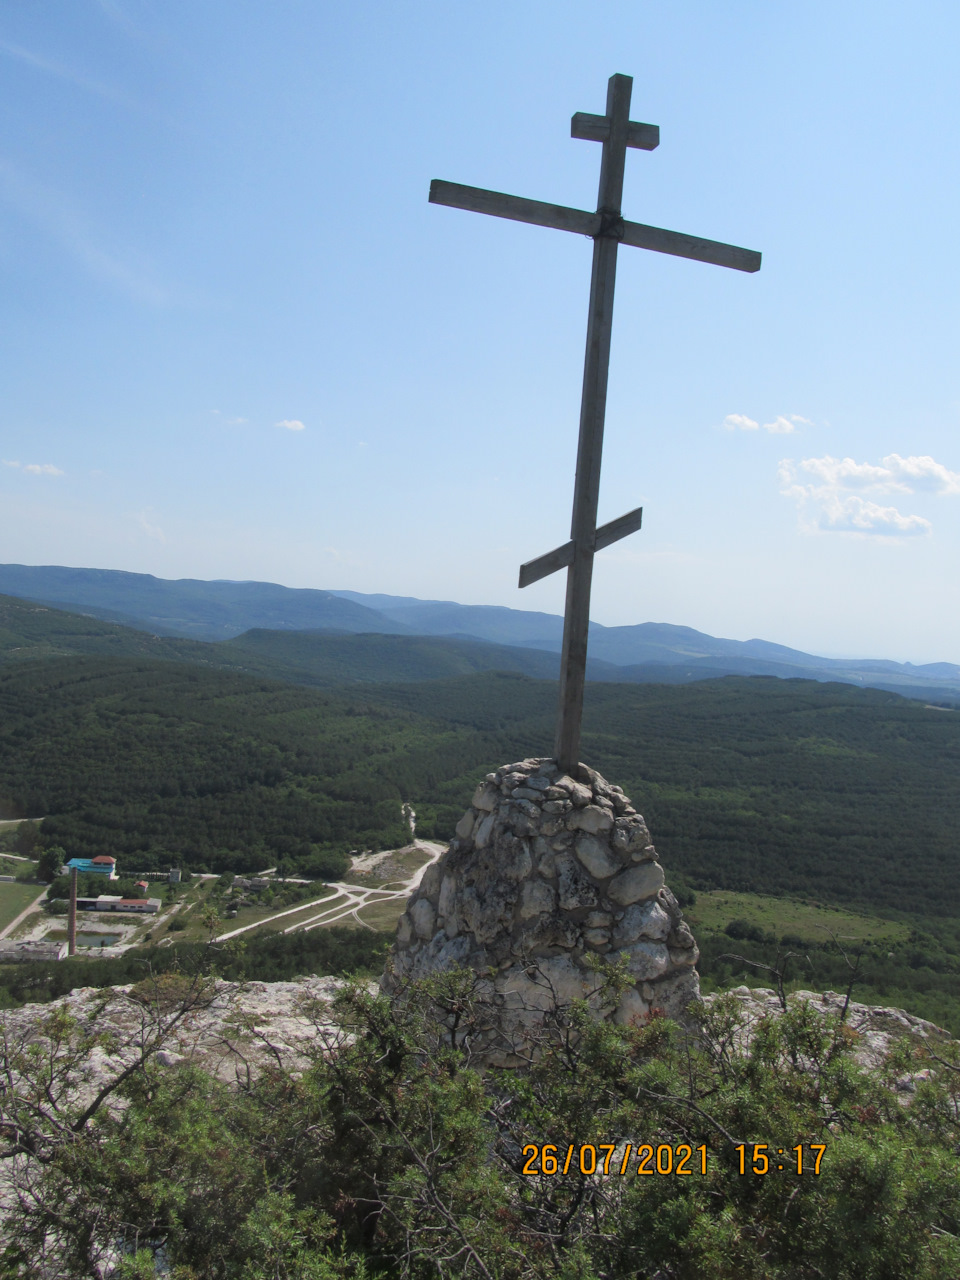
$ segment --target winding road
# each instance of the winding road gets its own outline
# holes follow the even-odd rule
[[[398,888],[368,888],[344,882],[333,882],[329,886],[335,893],[317,903],[318,913],[304,920],[299,920],[283,929],[285,933],[324,927],[349,919],[360,926],[373,928],[357,914],[366,906],[406,899],[419,884],[427,868],[438,859],[447,847],[445,843],[415,839],[412,846],[426,854],[425,862],[406,880],[393,882]],[[302,914],[310,909],[310,904],[301,904],[276,913],[261,920],[218,935],[216,941],[224,941],[291,915]]]

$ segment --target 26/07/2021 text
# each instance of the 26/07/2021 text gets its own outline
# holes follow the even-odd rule
[[[521,1172],[526,1176],[582,1175],[625,1176],[632,1172],[637,1176],[671,1175],[680,1176],[707,1173],[707,1148],[705,1144],[695,1148],[688,1144],[640,1144],[635,1147],[632,1143],[567,1144],[566,1150],[556,1144],[531,1144],[522,1147],[523,1164]],[[739,1174],[760,1176],[772,1171],[819,1175],[822,1158],[826,1150],[826,1144],[799,1144],[789,1148],[774,1148],[765,1143],[737,1146]],[[806,1148],[812,1153],[809,1159],[803,1159]]]

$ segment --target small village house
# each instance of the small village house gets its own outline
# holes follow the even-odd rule
[[[76,857],[70,859],[66,865],[66,869],[76,869],[79,874],[92,873],[105,875],[110,879],[117,879],[116,864],[116,859],[107,855],[99,855],[91,859]]]

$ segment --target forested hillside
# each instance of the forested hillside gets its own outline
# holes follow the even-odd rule
[[[0,594],[0,664],[74,655],[147,658],[192,663],[317,687],[388,681],[422,681],[491,670],[516,671],[539,678],[557,679],[560,655],[539,649],[492,643],[478,639],[327,631],[296,631],[255,628],[227,641],[196,640],[152,634],[115,622]],[[682,682],[702,678],[702,672],[678,666],[621,667],[590,659],[587,665],[588,680]]]
[[[5,595],[0,595],[0,663],[12,661],[22,662],[67,655],[96,654],[107,656],[131,656],[173,660],[202,661],[213,647],[187,640],[157,636],[100,619]]]
[[[506,650],[518,647],[529,651],[522,660],[497,661],[499,668],[552,677],[552,666],[544,667],[543,651],[560,654],[563,621],[561,616],[495,606],[468,606],[449,601],[425,601],[404,597],[287,588],[275,583],[159,579],[147,574],[56,566],[0,565],[0,590],[33,603],[57,602],[64,608],[160,635],[219,642],[250,631],[374,633],[492,644]],[[684,682],[730,674],[845,681],[854,685],[888,689],[906,696],[960,703],[960,666],[947,662],[919,665],[882,660],[824,658],[760,639],[744,641],[715,637],[684,626],[651,622],[610,628],[591,621],[588,679]],[[410,679],[402,670],[362,671],[361,679]],[[455,672],[441,669],[421,671],[420,679]],[[491,663],[484,661],[464,669],[490,669]]]
[[[43,832],[77,854],[106,850],[147,867],[176,857],[192,868],[248,869],[284,858],[307,870],[351,847],[391,844],[403,838],[400,803],[413,802],[423,834],[449,838],[478,778],[496,764],[529,754],[550,754],[556,686],[503,672],[331,694],[196,666],[129,659],[64,658],[7,667],[0,676],[0,800],[5,816],[47,816]],[[699,886],[804,896],[960,916],[960,716],[880,692],[811,682],[737,678],[682,686],[591,685],[587,693],[582,756],[631,793],[650,824],[667,865]]]
[[[750,677],[675,686],[594,684],[587,687],[581,757],[627,790],[645,814],[668,866],[677,867],[696,884],[769,893],[790,893],[902,909],[909,901],[937,914],[960,912],[960,714],[924,706],[896,695],[844,685]],[[553,687],[505,674],[368,691],[380,703],[493,734],[505,753],[548,752],[556,697]]]
[[[73,658],[8,667],[0,677],[0,800],[6,816],[45,816],[44,835],[80,855],[108,849],[125,864],[144,870],[176,860],[193,869],[252,870],[285,857],[307,872],[329,874],[343,867],[342,853],[351,847],[403,842],[401,800],[412,795],[417,784],[451,767],[466,769],[473,760],[457,752],[465,731],[437,726],[427,734],[417,716],[375,707],[364,713],[310,690],[180,664]]]

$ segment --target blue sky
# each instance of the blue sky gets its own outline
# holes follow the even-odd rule
[[[428,205],[433,176],[594,209],[600,147],[568,136],[573,111],[601,112],[611,72],[634,76],[632,118],[661,126],[659,150],[629,153],[623,212],[629,218],[763,251],[763,270],[752,276],[627,248],[620,252],[600,520],[643,504],[644,530],[597,558],[592,616],[607,625],[663,620],[741,639],[757,636],[826,654],[960,661],[960,129],[960,8],[955,4],[700,2],[366,2],[211,0],[9,0],[0,10],[0,562],[111,567],[175,577],[247,579],[562,611],[562,575],[518,592],[517,567],[568,537],[591,249],[584,238]]]

